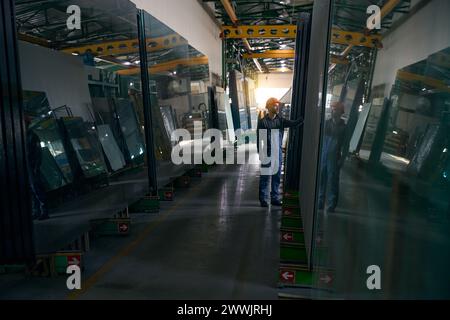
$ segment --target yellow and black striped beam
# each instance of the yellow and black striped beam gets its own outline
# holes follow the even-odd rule
[[[138,39],[132,39],[130,40],[114,41],[104,42],[96,44],[67,48],[62,50],[63,52],[81,55],[90,52],[96,56],[110,56],[131,54],[139,52],[139,44]],[[188,42],[182,37],[176,34],[172,34],[167,36],[147,39],[146,43],[148,48],[147,52],[154,52],[172,48],[184,45],[188,45]]]
[[[222,26],[222,37],[226,39],[254,39],[277,38],[289,38],[294,39],[296,36],[296,25],[258,25],[252,26],[250,25],[242,26]],[[336,44],[370,47],[371,48],[380,48],[382,45],[381,41],[383,36],[379,35],[367,35],[363,33],[346,31],[336,29],[332,29],[331,41]]]

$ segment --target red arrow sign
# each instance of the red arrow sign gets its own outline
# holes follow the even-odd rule
[[[172,198],[173,195],[172,192],[165,192],[165,194],[164,194],[166,198]]]
[[[79,255],[74,255],[72,256],[67,256],[67,264],[70,265],[75,265],[80,266],[81,260],[81,256]]]
[[[283,269],[281,269],[280,272],[280,279],[283,281],[281,282],[295,283],[295,271]]]
[[[119,223],[118,229],[119,227],[119,232],[124,233],[126,233],[128,230],[129,229],[128,224],[124,223]]]
[[[292,242],[294,239],[293,233],[289,232],[284,232],[286,233],[282,233],[282,240],[289,241],[287,242]]]

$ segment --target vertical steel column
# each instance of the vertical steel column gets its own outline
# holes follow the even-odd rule
[[[294,78],[292,93],[291,115],[291,119],[295,120],[305,117],[306,90],[308,63],[309,58],[308,54],[311,35],[311,15],[308,13],[302,13],[299,18],[297,26],[297,31],[295,57]],[[303,127],[290,129],[288,149],[286,163],[284,191],[299,191],[299,179],[301,164],[300,160],[301,158],[303,138]]]
[[[224,37],[222,40],[222,85],[224,89],[225,91],[227,87],[227,45],[226,41],[227,41]]]
[[[158,196],[158,189],[156,171],[156,159],[154,153],[154,147],[153,126],[151,112],[151,105],[149,81],[147,57],[146,35],[145,28],[145,11],[139,9],[137,14],[138,28],[139,50],[140,58],[141,74],[144,117],[144,127],[146,146],[146,151],[148,171],[149,189],[152,196]]]
[[[26,158],[26,130],[23,119],[22,92],[20,75],[18,45],[15,21],[14,0],[2,0],[0,4],[0,91],[1,95],[0,104],[0,215],[0,264],[31,263],[34,259],[34,252],[32,228],[31,199]]]

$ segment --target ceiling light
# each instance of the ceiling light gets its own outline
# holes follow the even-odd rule
[[[132,63],[127,61],[122,64],[126,66],[132,65],[130,64]]]

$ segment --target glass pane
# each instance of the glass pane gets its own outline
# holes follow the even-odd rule
[[[145,17],[145,26],[147,41],[147,61],[149,69],[153,131],[155,139],[155,151],[157,159],[158,173],[158,180],[163,184],[167,183],[172,178],[188,170],[193,164],[193,157],[190,163],[184,163],[180,165],[175,165],[171,158],[173,148],[182,146],[188,149],[193,147],[195,139],[194,132],[196,124],[202,133],[208,128],[209,114],[208,89],[209,81],[209,75],[208,58],[188,44],[186,40],[151,15],[146,12]],[[176,139],[171,139],[172,134],[178,129],[185,129],[189,135],[189,139],[183,139],[182,142]]]
[[[318,274],[315,285],[326,290],[317,292],[319,297],[347,298],[412,299],[449,298],[450,294],[447,272],[450,267],[450,238],[448,233],[450,220],[450,158],[449,154],[450,142],[450,47],[450,39],[444,35],[448,27],[448,18],[440,13],[443,5],[450,9],[445,1],[436,1],[414,8],[415,3],[402,2],[404,10],[415,10],[414,14],[404,20],[401,13],[391,14],[386,17],[381,30],[373,30],[370,35],[382,34],[383,47],[359,46],[351,47],[331,40],[329,61],[345,58],[341,64],[330,64],[328,78],[328,101],[323,118],[322,144],[318,190],[313,263]],[[365,21],[362,15],[359,27],[347,17],[358,16],[357,10],[341,5],[339,1],[332,1],[335,5],[332,19],[334,29],[364,33]],[[408,39],[407,35],[414,35],[413,45]],[[377,283],[377,273],[381,276],[380,288]],[[443,36],[428,37],[430,34]]]
[[[37,252],[51,252],[65,247],[74,233],[72,229],[88,225],[90,219],[111,217],[118,207],[126,207],[148,191],[148,169],[144,166],[146,152],[142,116],[142,100],[137,15],[137,9],[134,3],[128,0],[88,0],[33,1],[16,1],[16,21],[19,45],[22,85],[24,89],[25,109],[29,116],[29,133],[35,132],[39,140],[37,145],[42,151],[42,160],[40,164],[40,173],[30,178],[36,217],[51,218],[42,226],[55,224],[54,215],[70,219],[68,207],[75,207],[81,212],[90,212],[86,214],[77,215],[78,223],[68,224],[39,243],[53,246],[38,246]],[[77,6],[80,10],[81,28],[74,26],[68,27],[75,13],[67,13],[69,6]],[[136,187],[127,193],[117,191],[132,177]],[[86,196],[88,192],[93,197],[98,197],[95,210],[91,209]],[[119,194],[110,201],[98,195],[102,192],[113,194],[111,190]],[[40,227],[36,229],[36,236],[41,240],[45,233]]]
[[[102,153],[101,148],[95,128],[88,128],[87,125],[82,118],[75,117],[67,118],[62,118],[71,146],[75,153],[84,175],[88,178],[96,176],[107,172]]]
[[[97,128],[100,141],[106,156],[108,159],[111,169],[111,170],[116,171],[123,168],[126,164],[124,157],[122,153],[117,144],[111,129],[109,125],[98,125]]]

